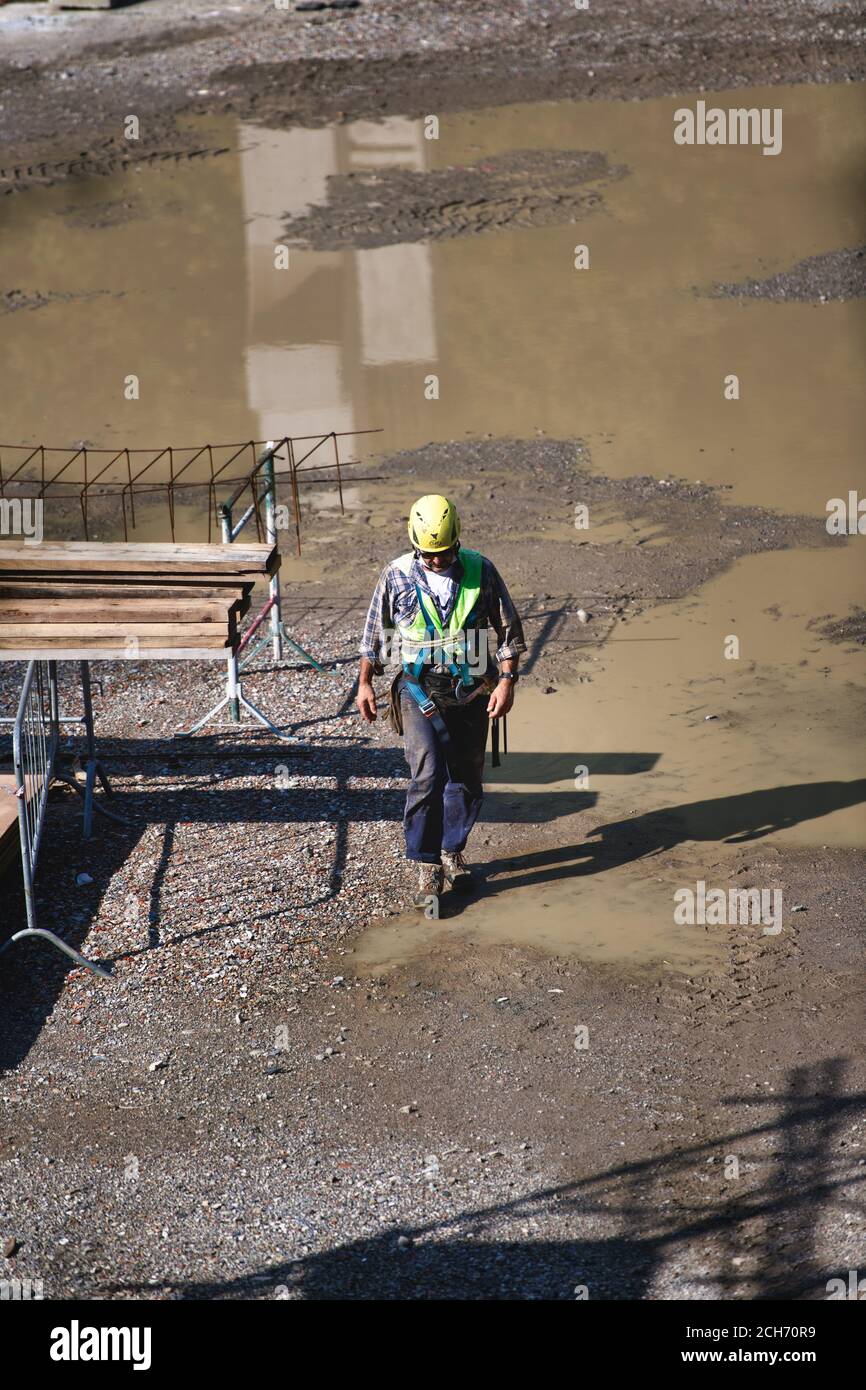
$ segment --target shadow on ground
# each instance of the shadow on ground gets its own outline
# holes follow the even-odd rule
[[[482,894],[491,896],[518,886],[539,885],[606,871],[636,860],[664,853],[687,841],[738,844],[746,844],[779,831],[866,801],[866,778],[847,782],[837,781],[786,786],[695,802],[647,813],[597,827],[585,841],[488,861],[480,867]]]
[[[109,804],[127,821],[123,826],[97,817],[95,829],[99,852],[92,865],[94,888],[72,902],[73,866],[63,862],[63,836],[52,836],[52,826],[64,821],[67,846],[75,844],[81,809],[72,793],[60,787],[52,793],[37,878],[37,900],[44,922],[87,953],[87,935],[104,893],[149,826],[163,826],[162,841],[151,883],[148,944],[130,943],[129,955],[160,948],[161,896],[178,822],[206,825],[332,823],[336,832],[327,890],[307,907],[340,895],[351,822],[403,820],[404,789],[373,789],[352,785],[357,778],[404,778],[402,751],[364,743],[309,747],[222,740],[217,736],[168,746],[129,740],[104,740],[100,752],[107,766],[129,775],[139,769],[190,781],[179,787],[146,786],[118,793]],[[781,829],[866,800],[866,779],[786,786],[668,808],[599,827],[586,842],[493,861],[483,866],[481,894],[496,895],[516,885],[541,884],[604,870],[672,848],[684,840],[747,842]],[[0,1068],[13,1067],[26,1055],[59,994],[69,966],[65,958],[32,941],[16,945],[0,957]],[[584,791],[491,791],[486,795],[483,817],[490,824],[538,824],[593,808],[598,795]],[[561,780],[563,767],[583,762],[627,775],[645,770],[656,756],[648,753],[574,755],[550,761],[537,754],[539,783]],[[24,925],[23,896],[16,865],[4,880],[2,940]],[[233,787],[223,778],[267,775],[268,786]],[[528,776],[534,755],[523,755],[514,771]],[[235,923],[196,929],[190,936],[231,930]],[[304,787],[305,778],[332,779],[332,788]],[[279,767],[297,785],[280,788],[275,779]],[[249,921],[263,921],[269,914],[264,911]]]
[[[240,1278],[164,1285],[158,1296],[184,1300],[290,1298],[313,1300],[575,1300],[622,1300],[677,1296],[675,1291],[653,1292],[661,1268],[689,1264],[683,1298],[826,1299],[828,1278],[847,1277],[847,1269],[830,1268],[820,1259],[819,1230],[825,1219],[863,1213],[863,1174],[840,1154],[840,1135],[864,1109],[866,1094],[845,1094],[846,1061],[836,1058],[791,1069],[784,1093],[726,1097],[725,1106],[751,1108],[758,1116],[749,1126],[643,1161],[630,1163],[507,1203],[469,1210],[442,1222],[388,1228],[375,1235],[258,1268]],[[573,1225],[573,1239],[502,1239],[502,1227],[543,1226],[548,1217],[559,1227]],[[698,1177],[732,1153],[740,1157],[741,1176],[728,1180],[715,1170],[715,1192],[697,1187]],[[102,1296],[155,1294],[151,1285],[111,1284]],[[299,1244],[317,1234],[304,1222],[296,1226]],[[621,1228],[604,1239],[596,1235],[599,1225]]]

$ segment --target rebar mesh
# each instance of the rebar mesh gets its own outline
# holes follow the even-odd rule
[[[176,496],[182,490],[206,489],[208,500],[208,542],[212,537],[212,526],[217,516],[216,485],[235,486],[230,508],[249,487],[260,535],[259,498],[256,481],[262,462],[262,449],[287,466],[277,471],[288,481],[297,548],[300,554],[301,514],[298,486],[301,473],[334,473],[342,510],[343,506],[343,469],[359,465],[363,460],[341,458],[340,440],[382,432],[376,428],[283,438],[277,441],[248,441],[234,444],[166,445],[153,448],[100,448],[82,444],[75,446],[20,445],[0,443],[0,496],[78,499],[84,540],[90,540],[90,506],[96,500],[117,498],[124,541],[136,524],[136,498],[164,496],[172,542],[176,540]]]

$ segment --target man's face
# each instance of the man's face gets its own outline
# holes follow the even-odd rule
[[[440,572],[448,569],[454,562],[457,547],[452,547],[448,550],[440,552],[419,552],[422,562],[426,568],[435,572]]]

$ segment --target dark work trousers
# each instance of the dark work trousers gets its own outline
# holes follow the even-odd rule
[[[439,864],[443,850],[450,853],[462,851],[481,808],[483,792],[483,768],[489,721],[486,708],[490,694],[481,694],[464,706],[441,706],[440,710],[451,739],[454,781],[450,773],[435,729],[405,688],[401,688],[400,695],[404,734],[404,752],[411,773],[403,820],[407,858],[417,862]]]

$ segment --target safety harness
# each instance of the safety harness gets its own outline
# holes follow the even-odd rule
[[[415,659],[403,659],[404,687],[436,731],[451,776],[456,781],[453,763],[453,744],[444,720],[435,702],[422,686],[421,679],[425,665],[433,663],[437,648],[452,659],[442,661],[454,681],[454,694],[458,703],[464,703],[480,692],[469,669],[466,633],[477,626],[477,617],[480,597],[482,558],[479,552],[462,549],[460,553],[463,573],[446,632],[435,608],[431,612],[419,583],[415,582],[417,612],[410,624],[399,625],[404,655],[408,647],[415,652]],[[414,555],[410,554],[397,561],[403,573],[410,574]]]

